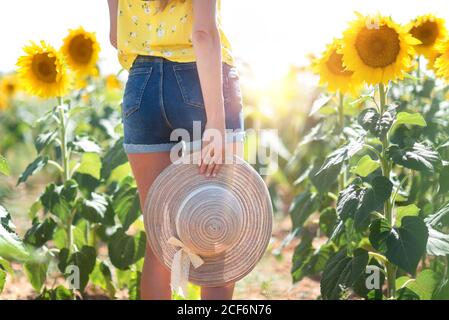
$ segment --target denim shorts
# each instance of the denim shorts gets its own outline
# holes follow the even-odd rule
[[[145,56],[139,56],[135,61],[130,71],[125,90],[122,107],[122,119],[124,127],[124,149],[127,154],[162,152],[168,152],[178,143],[186,143],[195,149],[201,146],[201,140],[207,120],[205,107],[196,63],[177,63],[159,57]],[[223,86],[227,140],[238,141],[244,141],[244,131],[242,101],[238,74],[235,68],[223,63]],[[180,129],[183,134],[178,136]]]

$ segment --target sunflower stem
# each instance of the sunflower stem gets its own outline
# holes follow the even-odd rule
[[[344,127],[345,118],[344,115],[344,95],[341,93],[339,93],[338,115],[338,123],[340,131],[340,143],[341,145],[344,141],[343,133]],[[338,180],[339,188],[340,191],[344,189],[345,183],[345,171],[343,171],[339,176]]]
[[[62,165],[61,167],[63,168],[62,177],[63,182],[65,182],[70,179],[69,165],[68,152],[67,144],[66,125],[66,118],[63,106],[63,98],[59,96],[58,100],[59,104],[58,109],[58,114],[60,123],[59,127],[61,144],[61,157]]]
[[[59,104],[58,109],[58,113],[60,122],[59,129],[61,144],[62,178],[63,184],[70,179],[69,162],[69,157],[67,144],[66,121],[66,116],[64,111],[63,102],[63,98],[59,96],[58,100]],[[66,223],[67,245],[67,249],[69,250],[69,254],[71,253],[73,242],[72,227],[73,217],[73,213],[72,211],[67,219]]]
[[[387,276],[387,298],[394,298],[396,293],[396,283],[395,285],[397,268],[394,264],[388,261],[385,264]],[[385,135],[382,139],[381,163],[383,176],[390,179],[391,168],[391,164],[388,158],[387,151],[389,147],[389,142],[388,135]],[[386,100],[387,98],[386,93],[386,89],[383,83],[379,83],[379,94],[381,117],[385,111],[387,107]],[[392,225],[394,220],[392,210],[390,199],[387,199],[384,204],[384,215],[390,225]]]

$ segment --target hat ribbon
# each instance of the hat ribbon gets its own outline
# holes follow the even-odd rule
[[[173,260],[171,270],[171,287],[173,292],[176,292],[184,298],[187,293],[188,280],[189,278],[190,264],[192,264],[195,269],[199,267],[204,264],[204,260],[198,255],[193,252],[181,241],[174,237],[168,239],[168,244],[172,245],[181,249],[175,253]]]

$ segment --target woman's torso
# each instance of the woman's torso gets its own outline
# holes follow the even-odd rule
[[[193,16],[193,11],[192,0],[171,0],[163,12],[158,12],[159,1],[125,0],[119,0],[118,21],[118,42],[119,58],[120,62],[125,69],[129,70],[138,55],[162,57],[175,62],[195,62],[196,58],[192,42]],[[230,65],[234,65],[230,44],[222,29],[219,14],[218,23],[222,44],[222,53],[223,61]],[[220,13],[220,0],[218,0],[218,9]]]

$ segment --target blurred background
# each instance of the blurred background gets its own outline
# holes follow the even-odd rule
[[[325,0],[304,1],[286,0],[271,1],[267,0],[222,0],[223,24],[232,43],[236,55],[251,66],[256,76],[255,81],[261,85],[269,85],[285,74],[291,64],[300,65],[308,63],[307,53],[320,53],[331,39],[338,36],[354,16],[353,12],[372,13],[378,11],[386,15],[392,15],[396,21],[403,23],[424,12],[434,13],[444,18],[449,17],[446,0],[341,0],[337,1]],[[23,45],[30,40],[38,41],[43,38],[57,47],[61,44],[61,40],[69,28],[76,28],[81,25],[87,30],[96,32],[102,47],[101,66],[107,72],[119,71],[114,50],[109,44],[108,39],[109,18],[106,0],[80,0],[76,1],[62,0],[58,1],[50,0],[17,0],[15,1],[1,1],[0,6],[0,27],[3,46],[0,55],[0,71],[8,71],[12,70]]]
[[[287,0],[222,0],[222,20],[240,68],[245,106],[246,128],[277,129],[279,134],[258,142],[258,137],[249,137],[247,147],[263,143],[267,144],[279,155],[273,173],[265,178],[269,187],[276,213],[276,224],[270,249],[263,261],[237,288],[237,298],[253,299],[316,299],[319,295],[319,279],[309,276],[299,283],[293,285],[290,273],[296,243],[288,214],[290,205],[299,189],[298,182],[309,173],[300,164],[311,162],[306,149],[302,160],[296,153],[299,143],[315,124],[309,114],[314,102],[321,92],[318,86],[318,77],[310,70],[311,59],[321,53],[332,39],[338,37],[354,17],[354,11],[369,14],[379,12],[393,17],[398,23],[406,23],[420,14],[433,13],[448,20],[447,0],[317,0],[309,1]],[[101,147],[103,160],[115,152],[113,147],[120,137],[120,105],[126,73],[122,73],[119,80],[110,77],[119,73],[121,69],[114,50],[109,43],[109,18],[106,0],[16,0],[12,1],[0,1],[0,32],[2,43],[0,54],[0,76],[14,72],[17,58],[23,54],[22,49],[31,40],[38,42],[43,39],[58,49],[69,30],[82,26],[86,31],[95,32],[101,47],[99,65],[100,75],[73,92],[72,104],[91,108],[80,116],[75,114],[69,136],[85,135],[95,140]],[[0,204],[4,204],[10,211],[21,237],[31,225],[30,217],[39,210],[33,206],[49,182],[58,180],[54,171],[45,171],[17,187],[17,179],[36,155],[35,138],[45,127],[40,118],[57,104],[55,100],[43,101],[19,93],[8,108],[0,109],[0,155],[5,156],[10,166],[10,177],[0,177]],[[36,294],[17,265],[17,277],[8,279],[0,299],[20,299],[35,298]],[[130,175],[130,169],[121,163],[105,182],[111,184]],[[132,295],[117,285],[116,298],[128,298]],[[87,291],[92,298],[104,298],[102,294],[91,288]],[[91,181],[81,174],[74,176],[80,184]],[[103,181],[98,183],[100,189],[113,189]],[[76,154],[72,162],[81,161],[82,154]],[[132,230],[142,230],[142,225],[133,225]],[[327,116],[325,111],[323,107],[321,116]],[[75,145],[83,145],[75,139]],[[103,243],[100,252],[106,249]],[[198,292],[194,291],[194,299]]]

